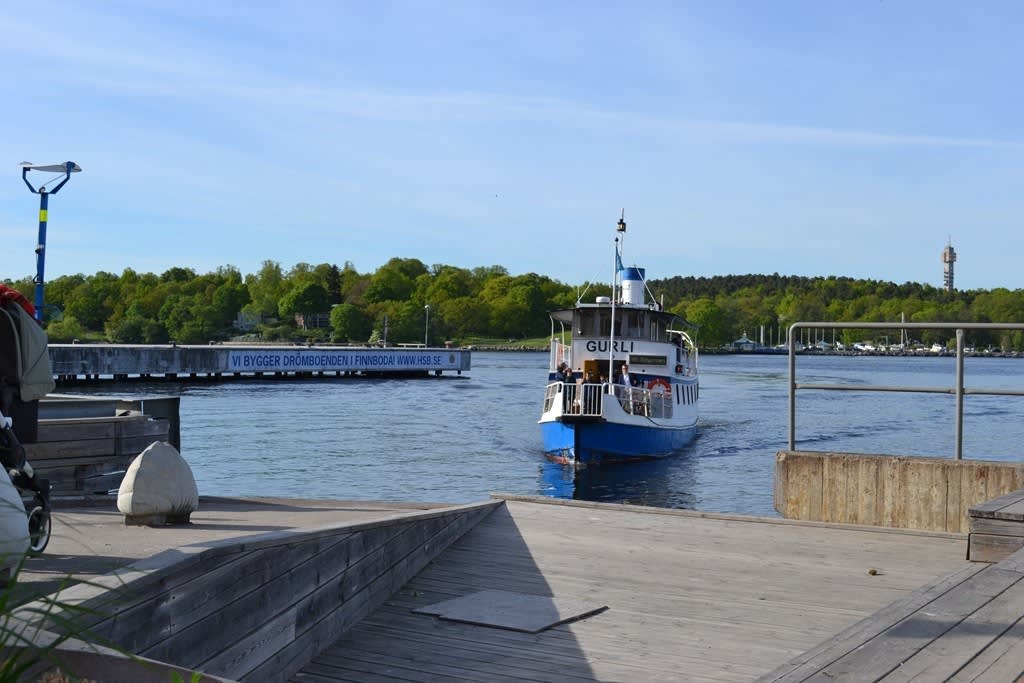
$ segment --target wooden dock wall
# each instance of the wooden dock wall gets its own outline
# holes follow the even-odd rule
[[[966,533],[969,529],[968,511],[970,507],[1024,487],[1024,463],[904,456],[795,451],[780,451],[776,458],[774,507],[784,518],[827,522]]]
[[[187,546],[166,552],[60,593],[60,600],[77,604],[95,617],[74,616],[77,623],[125,650],[150,659],[238,681],[280,681],[288,678],[390,597],[450,545],[501,505],[502,501],[488,501],[303,532],[283,531],[216,543],[206,547]]]
[[[106,496],[108,491],[118,488],[129,465],[143,450],[156,441],[168,441],[170,437],[170,422],[165,419],[157,419],[132,411],[125,415],[112,415],[105,417],[60,418],[40,420],[37,442],[25,445],[26,457],[39,476],[46,478],[50,481],[52,495],[77,497]]]
[[[160,395],[138,395],[132,398],[104,396],[91,394],[86,395],[51,393],[38,403],[38,416],[42,431],[46,429],[46,421],[60,419],[110,417],[134,413],[146,415],[154,419],[167,420],[168,426],[167,442],[180,451],[180,396]]]

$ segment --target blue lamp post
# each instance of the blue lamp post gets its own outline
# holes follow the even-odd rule
[[[48,197],[58,192],[70,178],[71,173],[82,171],[81,167],[70,160],[61,164],[33,164],[29,162],[22,162],[20,166],[22,170],[22,178],[31,192],[40,195],[39,225],[37,246],[35,250],[37,257],[36,275],[34,279],[35,287],[35,316],[37,321],[42,321],[45,255],[45,246],[48,208]],[[29,181],[27,175],[30,170],[48,173],[64,173],[64,178],[51,190],[47,191],[45,184],[36,189]]]

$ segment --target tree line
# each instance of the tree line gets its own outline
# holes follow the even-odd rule
[[[278,340],[359,344],[428,342],[474,343],[478,340],[518,341],[545,337],[550,331],[547,311],[572,306],[582,293],[587,301],[610,294],[609,284],[585,282],[575,286],[535,273],[512,275],[501,265],[468,269],[441,264],[429,266],[416,259],[394,258],[373,272],[361,273],[348,261],[344,265],[299,263],[286,271],[278,262],[264,260],[258,272],[246,275],[229,265],[201,275],[188,268],[172,268],[159,275],[126,269],[119,275],[107,272],[61,276],[45,284],[44,324],[51,342],[100,341],[115,343],[205,343],[247,337],[270,341]],[[1024,322],[1024,290],[993,289],[949,292],[929,285],[833,277],[782,276],[777,274],[679,277],[647,281],[649,291],[664,307],[698,325],[697,340],[703,348],[727,345],[745,333],[754,338],[763,329],[774,330],[778,340],[788,325],[797,321],[864,322]],[[1019,332],[973,332],[967,342],[979,347],[1024,350],[1024,339]],[[33,300],[35,288],[30,278],[3,281]],[[918,340],[925,344],[944,343],[949,333],[928,331]],[[866,332],[850,328],[841,334],[847,344],[861,340]]]

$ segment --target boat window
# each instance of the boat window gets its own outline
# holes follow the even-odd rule
[[[599,330],[598,337],[610,337],[611,333],[611,310],[602,310],[598,314]]]
[[[577,315],[575,335],[582,337],[587,337],[594,336],[596,323],[594,311],[588,310],[579,310]]]
[[[656,342],[661,340],[664,334],[665,326],[663,321],[656,319],[652,319],[650,329],[650,340]]]
[[[624,315],[624,321],[623,336],[629,338],[642,339],[644,330],[644,319],[645,317],[642,313],[634,311],[626,311]]]

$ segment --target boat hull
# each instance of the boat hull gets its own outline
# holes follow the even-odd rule
[[[680,451],[692,442],[696,435],[697,423],[684,427],[641,426],[622,424],[602,420],[596,422],[572,420],[567,418],[540,423],[544,447],[545,457],[555,462],[580,466],[649,459],[670,456]]]

